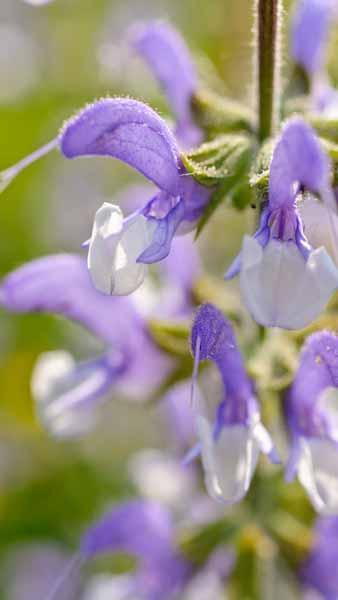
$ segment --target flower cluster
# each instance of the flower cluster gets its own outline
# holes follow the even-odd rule
[[[221,600],[225,586],[248,547],[248,536],[260,559],[269,543],[285,548],[277,521],[285,518],[285,490],[296,489],[280,479],[298,480],[297,492],[308,514],[321,513],[313,543],[307,546],[295,566],[301,586],[317,590],[327,600],[338,598],[338,584],[335,566],[338,544],[338,345],[333,294],[338,287],[337,145],[331,140],[338,94],[328,83],[325,57],[330,25],[338,15],[334,0],[299,0],[293,16],[290,54],[308,83],[306,102],[301,94],[297,114],[288,114],[290,103],[283,107],[287,118],[264,144],[244,109],[202,89],[196,67],[181,36],[165,22],[136,23],[125,35],[131,49],[145,62],[164,92],[175,121],[171,125],[147,104],[128,97],[107,97],[87,105],[64,123],[55,139],[0,174],[0,186],[3,190],[21,170],[56,148],[64,160],[101,156],[121,161],[146,178],[154,188],[146,200],[131,197],[132,211],[126,216],[119,205],[106,202],[94,214],[91,234],[79,254],[57,254],[36,259],[6,275],[0,286],[0,304],[13,313],[48,312],[77,322],[93,334],[102,350],[80,361],[65,349],[40,355],[30,382],[38,420],[53,438],[76,438],[99,426],[102,405],[112,394],[147,404],[160,400],[160,415],[170,433],[173,453],[149,450],[133,459],[129,472],[139,496],[114,506],[87,529],[73,558],[49,592],[48,600],[61,599],[80,576],[80,567],[107,553],[126,553],[138,562],[132,574],[92,578],[86,590],[86,600],[101,598],[153,600]],[[238,297],[230,311],[227,301],[233,290],[231,282],[205,282],[192,230],[198,235],[223,199],[237,209],[235,198],[243,194],[243,208],[248,207],[244,189],[258,208],[256,231],[244,235],[239,254],[226,273],[226,281],[238,275],[242,309]],[[266,511],[256,500],[259,486],[270,503]],[[203,469],[207,498],[198,488],[200,465]],[[263,374],[254,356],[264,354]],[[196,538],[202,548],[202,557],[194,555]],[[246,308],[252,318],[251,327],[242,315]],[[146,269],[155,262],[157,279]],[[284,378],[274,378],[274,370],[283,371]],[[243,499],[245,508],[242,513],[235,507]],[[298,521],[291,509],[288,523]],[[297,546],[295,539],[288,540],[288,548]],[[293,351],[296,361],[285,360]],[[277,519],[268,514],[271,505]],[[258,597],[244,592],[239,597]]]

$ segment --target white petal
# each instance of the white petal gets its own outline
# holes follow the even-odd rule
[[[259,454],[259,447],[252,435],[251,429],[241,425],[227,426],[223,428],[216,442],[214,440],[212,427],[206,418],[199,416],[197,420],[197,429],[201,444],[202,459],[205,473],[205,481],[208,492],[215,500],[231,504],[240,500],[247,492],[256,466]]]
[[[147,270],[147,265],[136,262],[141,253],[150,245],[153,233],[155,228],[155,224],[147,219],[142,215],[136,215],[135,217],[126,222],[123,229],[123,233],[116,248],[113,269],[113,280],[112,293],[115,295],[126,295],[131,293],[139,287],[143,281]]]
[[[31,383],[32,394],[36,402],[37,415],[44,427],[53,435],[57,437],[70,437],[82,435],[94,427],[96,423],[96,413],[90,403],[83,402],[84,399],[89,398],[105,383],[105,374],[103,370],[97,369],[83,373],[80,378],[76,376],[76,363],[71,355],[64,351],[55,351],[43,354],[38,360],[33,371]]]
[[[336,444],[326,439],[312,438],[309,439],[301,438],[301,449],[298,467],[298,476],[299,480],[307,492],[312,503],[316,510],[325,515],[329,515],[338,514],[338,449]]]
[[[318,409],[324,413],[328,421],[330,437],[331,437],[338,441],[338,389],[332,386],[329,386],[323,390],[318,399]]]
[[[309,242],[313,248],[324,247],[337,265],[338,263],[338,248],[336,242],[336,237],[332,229],[338,230],[338,218],[337,214],[329,213],[329,209],[324,203],[320,201],[311,194],[307,194],[304,200],[299,207],[306,236]]]
[[[224,585],[219,575],[215,572],[206,568],[193,577],[185,591],[184,600],[225,600],[224,591]]]
[[[94,221],[92,234],[89,246],[88,255],[88,268],[90,272],[93,283],[98,290],[106,294],[111,294],[112,290],[112,277],[113,265],[116,249],[123,232],[123,214],[119,207],[105,202],[96,213]]]
[[[180,462],[168,454],[159,450],[148,449],[139,452],[133,456],[129,465],[129,469],[132,481],[135,483],[141,496],[148,498],[169,506],[175,509],[186,507],[191,497],[195,481],[194,480],[192,471],[187,471]]]
[[[338,270],[324,248],[319,248],[311,253],[307,261],[304,260],[295,243],[271,240],[263,250],[258,242],[252,238],[246,236],[243,243],[242,258],[242,267],[240,275],[240,282],[243,298],[249,310],[257,322],[266,326],[276,326],[288,329],[300,329],[312,322],[324,309],[332,293],[338,284]]]
[[[130,594],[133,587],[133,576],[128,575],[117,575],[99,574],[101,575],[96,575],[90,579],[85,588],[83,600],[127,600],[132,598]],[[133,599],[137,600],[136,596],[133,596]]]

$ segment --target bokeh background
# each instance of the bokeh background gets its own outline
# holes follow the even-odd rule
[[[129,94],[147,102],[167,117],[168,107],[145,66],[128,52],[124,39],[125,30],[136,19],[166,18],[177,26],[184,35],[201,71],[218,90],[248,103],[252,101],[252,2],[248,0],[67,0],[56,0],[44,6],[32,6],[20,0],[0,0],[0,171],[54,137],[63,121],[87,102],[105,95]],[[34,544],[52,544],[58,561],[57,548],[73,548],[81,531],[107,504],[133,493],[127,471],[127,459],[140,447],[161,447],[166,434],[155,410],[125,403],[118,398],[111,398],[99,434],[94,433],[74,442],[59,442],[48,437],[36,420],[30,390],[30,374],[36,358],[43,351],[66,348],[82,359],[94,351],[96,342],[78,326],[52,316],[42,315],[13,316],[0,311],[0,600],[12,600],[8,573],[29,567],[24,552]],[[68,162],[54,152],[22,173],[2,195],[0,201],[0,276],[30,259],[53,252],[81,251],[81,242],[89,237],[94,213],[103,201],[116,199],[126,185],[142,181],[136,174],[119,163],[103,159]],[[242,232],[249,227],[253,219],[252,211],[241,215],[224,206],[198,241],[205,270],[220,277],[239,247]],[[338,81],[338,66],[330,68],[334,79]],[[284,70],[289,69],[285,55]]]

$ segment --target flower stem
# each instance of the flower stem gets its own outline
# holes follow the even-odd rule
[[[280,34],[281,0],[257,0],[257,41],[258,63],[258,132],[259,140],[262,142],[273,134],[276,128],[279,114],[280,88]]]

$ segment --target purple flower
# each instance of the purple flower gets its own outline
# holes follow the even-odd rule
[[[201,142],[202,136],[201,130],[195,124],[191,108],[192,98],[197,89],[198,81],[196,70],[184,41],[179,33],[167,23],[159,21],[150,21],[152,22],[135,24],[129,31],[129,39],[131,44],[137,52],[145,61],[162,88],[166,96],[177,121],[176,128],[176,134],[185,146],[196,145]]]
[[[11,273],[3,281],[0,290],[1,303],[9,310],[15,312],[52,312],[80,322],[103,342],[105,349],[101,356],[78,365],[67,352],[48,353],[38,361],[32,381],[32,389],[37,401],[38,415],[47,428],[56,435],[72,435],[82,433],[95,423],[95,413],[97,406],[114,387],[137,397],[149,395],[170,371],[172,364],[155,346],[148,335],[144,320],[131,299],[101,295],[92,285],[84,259],[75,255],[55,255],[33,261]]]
[[[338,15],[337,6],[335,0],[299,0],[293,18],[291,36],[291,51],[294,61],[304,69],[310,81],[312,106],[315,111],[328,118],[337,116],[338,111],[338,93],[329,83],[325,65],[330,30]]]
[[[332,207],[333,195],[330,185],[330,164],[312,129],[299,118],[293,118],[286,124],[274,151],[270,169],[270,177],[268,201],[261,217],[260,226],[253,237],[245,236],[241,253],[225,276],[229,278],[240,272],[240,287],[245,304],[257,322],[265,326],[278,326],[287,329],[300,329],[312,322],[324,309],[333,291],[337,288],[338,282],[337,268],[323,247],[313,250],[305,237],[301,220],[296,205],[297,196],[304,188],[320,195]]]
[[[206,484],[209,493],[214,499],[230,504],[238,501],[247,493],[261,451],[274,458],[274,451],[270,437],[260,420],[259,410],[252,383],[246,373],[242,357],[238,349],[232,327],[220,311],[210,304],[203,304],[198,311],[193,324],[191,338],[191,347],[195,360],[195,374],[197,374],[199,361],[208,359],[215,363],[221,375],[223,386],[223,398],[218,406],[215,419],[209,420],[201,402],[195,403],[197,431],[199,437]]]
[[[338,414],[337,409],[338,389],[338,337],[332,333],[323,331],[314,334],[307,339],[301,354],[299,367],[287,399],[286,409],[288,422],[292,437],[292,447],[287,470],[287,479],[292,479],[296,474],[317,511],[326,514],[338,513]]]
[[[294,61],[301,66],[307,73],[311,77],[317,73],[322,71],[325,66],[326,52],[331,23],[334,17],[335,9],[335,0],[299,0],[294,13],[291,34],[291,50]]]
[[[319,518],[315,527],[315,537],[313,547],[308,557],[303,564],[300,571],[300,577],[305,587],[318,591],[325,600],[336,600],[338,596],[338,574],[337,570],[338,554],[338,517]]]
[[[135,500],[122,504],[106,514],[88,530],[82,540],[80,550],[81,556],[87,560],[106,552],[122,552],[135,556],[138,560],[138,567],[132,580],[131,598],[135,594],[147,600],[165,600],[173,597],[183,588],[191,573],[191,566],[184,558],[175,547],[174,538],[174,527],[169,513],[160,505],[154,502]]]
[[[144,275],[144,264],[160,261],[169,254],[172,239],[177,232],[185,232],[194,227],[209,199],[210,190],[197,183],[186,171],[182,163],[175,139],[163,120],[150,108],[138,101],[124,98],[101,100],[85,108],[65,125],[59,137],[60,149],[67,158],[97,155],[117,158],[133,167],[154,183],[161,190],[146,205],[124,220],[119,208],[113,205],[104,204],[96,214],[92,236],[89,244],[88,265],[94,283],[101,292],[121,295],[129,294],[142,283]]]

